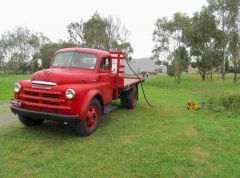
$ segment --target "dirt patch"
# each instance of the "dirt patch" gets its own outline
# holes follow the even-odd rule
[[[125,144],[132,144],[133,143],[131,139],[130,140],[129,136],[125,136],[122,138],[122,142]]]
[[[196,138],[198,135],[198,130],[192,127],[189,127],[183,130],[183,136],[189,138]]]
[[[3,112],[10,112],[10,108],[0,108],[0,113]]]
[[[208,158],[209,156],[209,155],[208,151],[205,150],[199,147],[193,147],[191,151],[191,152],[200,157],[204,158]]]
[[[0,111],[0,125],[7,124],[11,122],[16,120],[17,118],[18,117],[11,112],[6,110],[4,111]]]

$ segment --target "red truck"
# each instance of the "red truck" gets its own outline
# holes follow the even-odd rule
[[[26,126],[32,126],[41,125],[44,120],[51,120],[70,123],[73,123],[77,135],[82,136],[87,136],[93,133],[99,125],[101,115],[106,114],[114,110],[116,107],[112,105],[112,100],[121,99],[121,106],[128,109],[133,109],[136,107],[138,98],[138,85],[145,79],[134,77],[127,77],[123,75],[124,71],[123,61],[125,60],[125,52],[108,52],[100,50],[84,48],[65,48],[57,51],[54,56],[49,69],[38,71],[32,75],[31,80],[26,80],[20,81],[14,84],[14,99],[11,100],[11,109],[13,113],[18,115],[19,120]]]

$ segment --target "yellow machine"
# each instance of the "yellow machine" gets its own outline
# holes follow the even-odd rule
[[[204,102],[195,102],[191,100],[187,103],[187,109],[190,110],[196,110],[196,111],[203,108],[204,104]]]

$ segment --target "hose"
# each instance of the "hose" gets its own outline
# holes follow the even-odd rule
[[[145,94],[145,92],[142,82],[140,83],[144,98],[147,103],[150,107],[156,107],[152,105],[148,100]],[[126,58],[126,62],[128,66],[130,69],[138,79],[141,79],[132,68],[129,63],[127,59]]]

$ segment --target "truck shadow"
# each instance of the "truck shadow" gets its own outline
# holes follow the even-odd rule
[[[77,137],[77,135],[75,133],[74,127],[74,123],[70,123],[66,124],[59,122],[49,121],[45,121],[41,126],[31,127],[24,127],[24,129],[44,137],[48,136],[59,137]],[[122,123],[121,113],[125,113],[126,115],[126,111],[130,111],[122,108],[121,108],[119,104],[113,104],[116,105],[118,107],[117,109],[110,113],[101,117],[101,122],[97,130],[97,132],[100,131],[100,133],[104,129],[108,127],[114,127],[118,125],[119,120],[121,120]],[[116,118],[116,115],[120,116]],[[93,133],[93,135],[96,134],[98,133]]]
[[[106,115],[103,115],[101,119],[101,121],[100,128],[103,129],[101,128],[112,127],[116,127],[119,123],[120,122],[128,122],[129,117],[128,119],[125,119],[126,113],[130,112],[129,113],[129,114],[134,110],[129,110],[125,108],[122,108],[120,104],[116,102],[115,101],[114,106],[117,106],[117,109],[114,110],[110,113]]]
[[[25,128],[26,129],[30,132],[40,133],[39,136],[44,136],[42,137],[49,136],[59,137],[66,136],[70,136],[68,137],[76,136],[75,134],[73,125],[69,124],[66,124],[58,122],[49,121],[45,121],[41,126]]]

